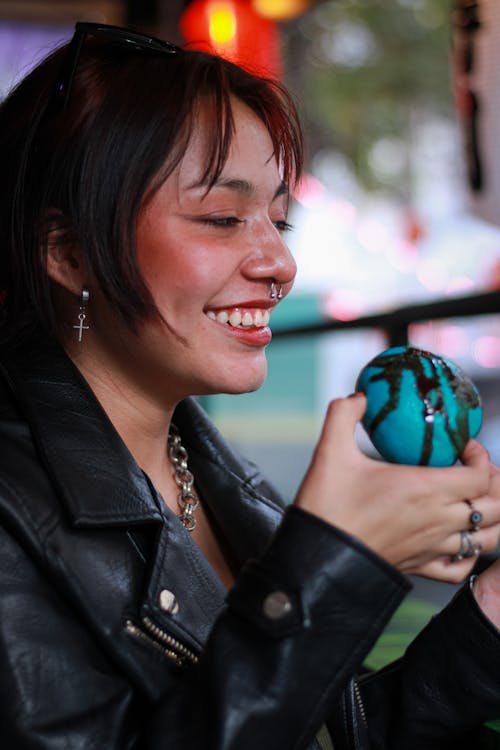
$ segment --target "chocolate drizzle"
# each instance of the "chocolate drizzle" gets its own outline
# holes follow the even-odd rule
[[[444,359],[429,352],[409,347],[404,350],[377,356],[366,367],[380,368],[381,371],[368,378],[369,382],[386,381],[389,387],[389,398],[367,427],[368,434],[372,436],[376,429],[389,414],[397,409],[401,395],[402,378],[405,371],[413,375],[418,396],[421,400],[424,435],[419,465],[427,465],[430,461],[433,445],[435,418],[437,414],[442,415],[445,430],[458,456],[462,451],[470,437],[468,414],[469,410],[480,406],[480,398],[475,388],[468,378],[459,371],[455,373]],[[448,386],[456,401],[457,412],[456,419],[456,427],[452,428],[446,408],[443,387],[444,383]],[[428,363],[431,374],[426,373],[424,362]]]

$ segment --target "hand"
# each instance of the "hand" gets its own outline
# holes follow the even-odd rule
[[[469,528],[470,507],[463,501],[469,498],[483,515],[480,531],[474,533],[474,540],[485,550],[494,550],[500,531],[500,482],[498,470],[491,465],[487,451],[477,441],[469,441],[463,454],[461,466],[438,468],[390,464],[367,457],[357,447],[354,437],[355,426],[362,417],[366,406],[366,398],[359,393],[355,397],[331,401],[321,435],[308,470],[297,495],[296,504],[358,538],[405,574],[417,574],[446,581],[457,582],[463,579],[474,566],[475,557],[452,563],[451,558],[460,548],[460,532]]]

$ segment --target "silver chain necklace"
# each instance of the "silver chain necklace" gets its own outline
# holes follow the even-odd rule
[[[196,525],[196,520],[194,517],[194,513],[198,507],[199,501],[194,485],[194,479],[193,475],[188,468],[188,455],[186,450],[182,444],[178,430],[175,425],[171,424],[168,437],[168,455],[174,469],[174,477],[179,489],[177,500],[181,513],[177,516],[187,531],[192,532]]]

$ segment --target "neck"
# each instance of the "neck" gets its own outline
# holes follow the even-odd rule
[[[171,418],[177,402],[166,398],[161,401],[144,388],[122,368],[116,367],[113,362],[109,362],[103,352],[91,353],[87,350],[73,348],[66,350],[85,379],[123,441],[138,464],[150,477],[156,485],[161,486],[168,482],[172,472],[167,452],[167,442]]]

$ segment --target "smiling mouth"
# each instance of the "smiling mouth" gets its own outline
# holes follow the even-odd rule
[[[209,310],[206,314],[209,319],[220,323],[229,325],[235,328],[241,328],[245,329],[256,328],[263,328],[268,326],[270,317],[270,312],[265,309],[249,309],[231,308],[220,310],[216,312]]]

